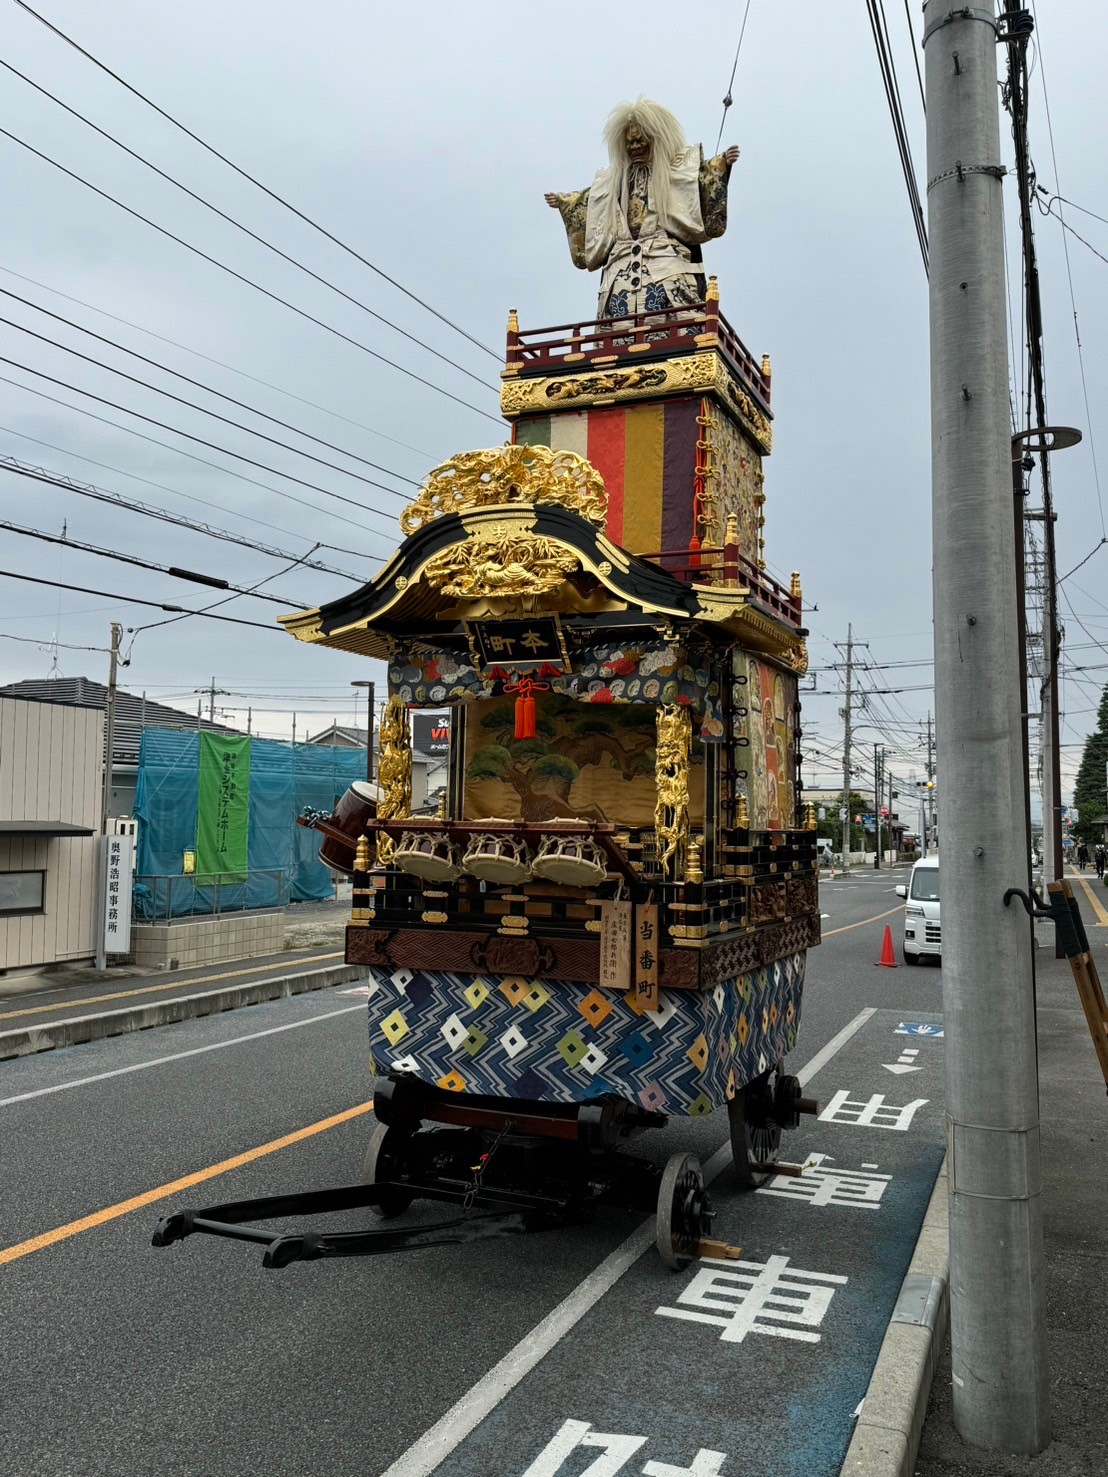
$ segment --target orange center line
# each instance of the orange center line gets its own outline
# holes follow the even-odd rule
[[[185,980],[179,979],[170,983],[144,987],[76,1000],[24,1008],[0,1014],[0,1021],[108,1002],[148,994],[183,988],[281,969],[283,966],[269,964]],[[306,956],[296,964],[306,963],[343,957],[343,950]]]
[[[903,910],[903,903],[898,905],[886,911],[860,921],[821,933],[821,937],[825,938],[889,917]]]
[[[0,1249],[0,1267],[163,1199],[193,1186],[227,1173],[263,1157],[347,1122],[372,1110],[373,1099],[208,1167],[204,1168],[11,1246]]]

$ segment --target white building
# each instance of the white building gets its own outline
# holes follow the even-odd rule
[[[103,717],[95,709],[0,696],[0,973],[93,956],[98,877],[98,838],[103,778]]]

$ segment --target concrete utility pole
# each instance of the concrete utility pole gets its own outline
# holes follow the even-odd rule
[[[100,832],[106,835],[111,805],[113,774],[114,740],[117,688],[117,669],[120,644],[123,631],[121,624],[112,621],[109,675],[106,702],[105,729],[105,761],[102,798]]]
[[[852,671],[853,648],[852,625],[848,623],[848,636],[846,648],[844,727],[843,776],[843,797],[841,810],[842,840],[842,864],[845,871],[849,864],[850,838],[851,771]]]
[[[1033,1454],[1050,1441],[1035,1028],[1030,938],[1022,908],[1003,906],[1003,893],[1023,877],[1024,768],[1018,745],[1021,728],[1008,407],[1002,200],[996,50],[999,29],[991,7],[950,8],[949,0],[927,0],[924,10],[929,214],[935,662],[938,753],[944,776],[943,915],[945,1065],[950,1196],[950,1283],[954,1418],[963,1438],[990,1449]]]
[[[928,855],[929,835],[934,829],[934,791],[933,787],[935,775],[932,717],[929,710],[927,717],[927,778],[930,787],[925,791],[926,801],[926,819],[925,832],[923,840],[923,855]]]

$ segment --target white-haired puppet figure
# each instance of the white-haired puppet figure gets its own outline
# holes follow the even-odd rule
[[[602,269],[598,308],[600,318],[617,318],[703,301],[706,292],[700,245],[725,233],[728,180],[739,151],[736,146],[705,162],[701,145],[688,146],[677,118],[658,103],[641,97],[636,103],[620,103],[611,114],[604,130],[611,165],[600,170],[590,187],[574,193],[546,193],[545,200],[562,215],[574,265],[584,270]]]

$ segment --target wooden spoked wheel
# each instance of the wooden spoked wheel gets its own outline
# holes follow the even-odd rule
[[[704,1185],[703,1169],[694,1155],[673,1155],[665,1166],[659,1188],[656,1222],[656,1247],[663,1262],[674,1271],[684,1268],[696,1257],[701,1238],[709,1234],[711,1215],[710,1205]]]
[[[365,1184],[374,1184],[399,1178],[403,1170],[406,1149],[412,1135],[393,1126],[378,1123],[370,1139],[365,1158],[362,1179]],[[399,1189],[389,1191],[383,1201],[371,1207],[372,1213],[384,1219],[391,1219],[405,1212],[412,1203],[413,1196]]]
[[[774,1171],[763,1167],[776,1161],[780,1146],[782,1129],[774,1114],[774,1096],[767,1074],[746,1085],[728,1104],[730,1136],[735,1175],[741,1189],[753,1190],[766,1183]]]

